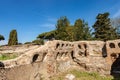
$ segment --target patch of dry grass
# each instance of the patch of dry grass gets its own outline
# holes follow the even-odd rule
[[[50,80],[65,80],[65,76],[68,74],[72,74],[76,77],[75,80],[113,80],[113,77],[105,77],[101,76],[97,73],[91,72],[93,73],[83,72],[76,70],[70,70],[72,71],[65,72],[58,75],[52,77]]]

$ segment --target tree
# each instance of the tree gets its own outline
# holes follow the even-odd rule
[[[50,40],[54,39],[56,34],[56,30],[52,30],[54,31],[47,32],[40,34],[39,34],[37,38],[40,39],[46,39]]]
[[[70,27],[66,27],[66,32],[68,36],[66,38],[67,41],[74,41],[74,26],[68,26]]]
[[[90,40],[91,38],[91,32],[89,28],[87,23],[80,19],[76,20],[74,26],[72,25],[70,25],[70,23],[66,16],[62,16],[64,17],[61,17],[57,20],[56,29],[52,31],[43,33],[41,34],[39,34],[37,38],[42,39],[49,39],[47,40],[55,39],[60,40],[71,41],[86,40]]]
[[[83,24],[81,19],[77,19],[79,20],[76,20],[74,25],[75,29],[74,30],[74,40],[76,41],[84,39],[83,38],[83,33],[84,35],[83,30]]]
[[[42,39],[38,39],[31,42],[37,45],[43,45],[44,44],[44,40]]]
[[[56,29],[52,31],[43,33],[38,35],[38,37],[36,38],[44,39],[53,40],[51,39],[64,40],[69,40],[68,36],[69,38],[67,31],[67,27],[71,26],[70,25],[70,23],[66,16],[62,16],[64,17],[59,17],[61,18],[57,20]]]
[[[105,12],[107,13],[99,14],[98,14],[96,18],[97,20],[93,26],[94,30],[93,35],[94,33],[94,37],[98,40],[103,40],[103,41],[116,39],[118,36],[116,32],[116,28],[114,28],[111,26],[110,19],[108,16],[109,16],[109,13]]]
[[[6,40],[5,39],[3,35],[0,35],[0,41],[2,40]]]
[[[57,33],[55,37],[55,39],[60,40],[68,40],[68,35],[66,29],[66,28],[70,26],[70,23],[66,16],[62,16],[64,17],[60,17],[60,19],[58,19],[56,27],[56,33]]]
[[[58,30],[62,28],[63,26],[63,28],[66,27],[70,26],[70,23],[66,16],[61,16],[63,17],[59,17],[61,18],[57,20],[56,30],[57,29]]]
[[[84,31],[83,29],[84,33],[83,39],[86,40],[91,40],[92,38],[91,30],[89,26],[88,27],[88,23],[85,22],[83,25],[84,29],[83,27]]]
[[[17,31],[15,30],[13,30],[10,32],[8,44],[9,46],[13,45],[17,45],[18,43],[17,35]]]
[[[83,21],[85,20],[78,19],[75,21],[74,28],[74,40],[76,41],[83,40],[87,40],[91,39],[91,33],[90,32],[92,31],[90,31],[87,23],[85,22]]]

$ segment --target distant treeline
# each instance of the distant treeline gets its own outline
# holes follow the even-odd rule
[[[116,20],[116,19],[114,20],[109,18],[109,14],[107,11],[106,13],[100,14],[99,13],[96,17],[96,21],[91,28],[90,30],[90,27],[87,22],[81,19],[77,19],[74,24],[75,25],[70,25],[70,23],[67,17],[65,16],[61,17],[57,20],[56,29],[52,31],[43,33],[38,35],[37,38],[40,39],[44,39],[42,40],[46,39],[49,40],[53,39],[57,40],[72,41],[87,40],[101,40],[105,41],[108,40],[119,39],[120,37],[119,31],[120,29],[119,30],[120,25],[120,22],[119,22],[117,24],[119,23],[119,25],[116,26],[116,22],[115,24]],[[117,20],[117,21],[120,21],[120,19]]]

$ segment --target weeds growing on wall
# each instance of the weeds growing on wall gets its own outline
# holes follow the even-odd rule
[[[6,54],[0,54],[0,60],[6,60],[13,59],[17,57],[17,54],[10,54],[4,53]]]

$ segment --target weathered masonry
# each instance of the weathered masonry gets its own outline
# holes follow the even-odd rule
[[[105,42],[101,41],[83,41],[71,42],[56,40],[52,41],[50,41],[46,42],[46,44],[38,48],[26,52],[17,58],[0,62],[0,80],[39,80],[42,78],[46,79],[44,80],[49,80],[49,77],[52,76],[57,73],[63,72],[67,70],[72,69],[84,70],[89,71],[89,72],[94,71],[98,72],[103,75],[109,75],[114,73],[119,72],[120,64],[120,40],[114,40]]]

